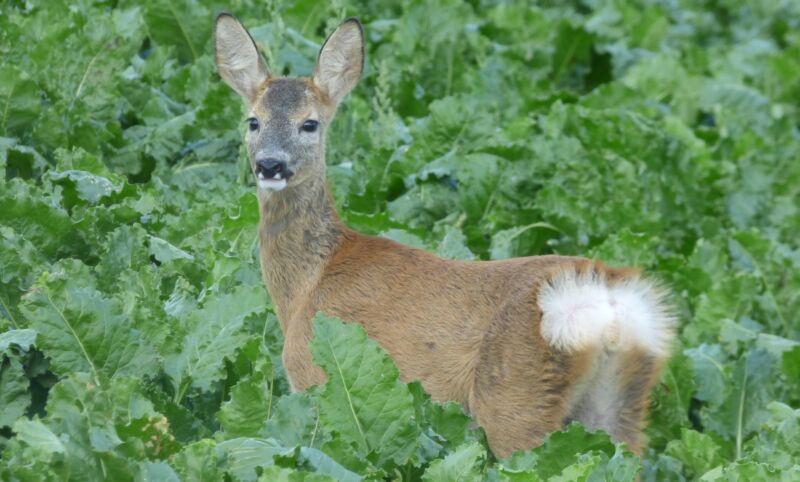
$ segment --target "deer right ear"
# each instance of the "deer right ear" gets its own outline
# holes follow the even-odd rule
[[[354,18],[349,18],[336,29],[327,39],[320,52],[312,79],[336,104],[356,85],[362,73],[364,64],[364,47],[363,30],[359,21]]]
[[[251,101],[255,100],[260,86],[270,75],[269,70],[254,41],[247,31],[235,17],[226,13],[221,13],[217,18],[215,24],[215,42],[216,62],[220,75],[227,84],[234,90]]]

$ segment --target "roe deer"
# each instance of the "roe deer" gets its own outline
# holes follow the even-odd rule
[[[215,22],[216,61],[221,78],[248,101],[249,115],[245,142],[258,187],[261,268],[285,338],[283,361],[294,391],[325,382],[325,374],[313,362],[308,344],[312,334],[312,317],[318,310],[359,324],[393,357],[404,380],[418,379],[435,400],[460,402],[485,430],[492,450],[499,458],[540,443],[545,435],[576,419],[590,428],[602,428],[637,452],[643,445],[641,431],[650,393],[669,354],[673,335],[673,319],[664,300],[666,292],[633,269],[615,269],[589,259],[551,255],[495,261],[466,262],[449,260],[378,237],[365,236],[347,228],[339,219],[325,177],[325,134],[340,101],[358,83],[364,64],[364,40],[360,22],[348,18],[323,44],[311,78],[272,76],[253,39],[236,18],[223,12]]]

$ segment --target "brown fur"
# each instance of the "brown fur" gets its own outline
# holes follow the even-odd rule
[[[383,238],[362,235],[341,224],[324,177],[324,128],[330,123],[342,94],[331,97],[317,86],[327,84],[314,79],[289,79],[263,78],[256,98],[251,100],[251,113],[266,122],[301,122],[308,112],[319,116],[321,131],[317,145],[291,151],[297,174],[282,192],[259,192],[261,259],[264,281],[273,300],[285,340],[283,361],[294,390],[302,390],[325,381],[324,373],[312,361],[308,343],[312,335],[312,317],[318,310],[359,324],[393,357],[404,380],[419,380],[435,400],[461,402],[485,430],[493,452],[503,458],[515,450],[529,448],[570,419],[602,421],[597,424],[638,452],[642,446],[641,429],[651,391],[664,360],[637,348],[615,355],[619,370],[607,376],[616,381],[619,407],[608,422],[608,413],[592,418],[591,373],[606,359],[602,348],[566,352],[550,347],[539,332],[542,315],[537,299],[539,288],[563,271],[594,272],[610,286],[638,276],[637,270],[609,268],[597,261],[563,256],[539,256],[497,261],[469,262],[446,260]],[[272,89],[295,89],[303,81],[307,95],[295,96],[291,106],[279,106],[279,99],[290,95]],[[264,134],[247,138],[251,159],[265,147]],[[347,51],[358,52],[352,44]],[[325,47],[335,51],[336,44]]]

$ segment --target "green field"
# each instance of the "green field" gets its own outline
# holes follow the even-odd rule
[[[800,480],[800,5],[796,0],[674,0],[505,2],[487,0],[297,1],[231,0],[226,4],[196,0],[1,0],[0,10],[0,480],[367,480],[496,481],[574,480],[711,481]],[[391,360],[357,327],[319,316],[312,351],[332,380],[325,386],[292,395],[281,364],[281,335],[258,266],[257,199],[241,141],[246,125],[241,99],[217,76],[211,40],[213,18],[222,9],[235,13],[251,31],[276,74],[309,75],[324,36],[349,15],[361,17],[367,36],[365,78],[345,101],[329,134],[328,175],[341,215],[351,227],[460,259],[492,259],[552,253],[599,258],[615,266],[639,265],[671,288],[680,326],[673,357],[654,394],[647,432],[650,447],[639,457],[576,424],[552,435],[539,448],[498,461],[488,450],[483,434],[456,404],[433,404],[417,383],[401,384]]]

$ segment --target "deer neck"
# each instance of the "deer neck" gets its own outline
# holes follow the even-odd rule
[[[262,272],[282,327],[286,331],[285,323],[291,318],[296,307],[302,304],[294,301],[306,301],[316,285],[326,263],[342,242],[344,228],[337,213],[326,181],[321,178],[307,181],[304,185],[278,192],[259,193],[260,215],[259,231]]]

